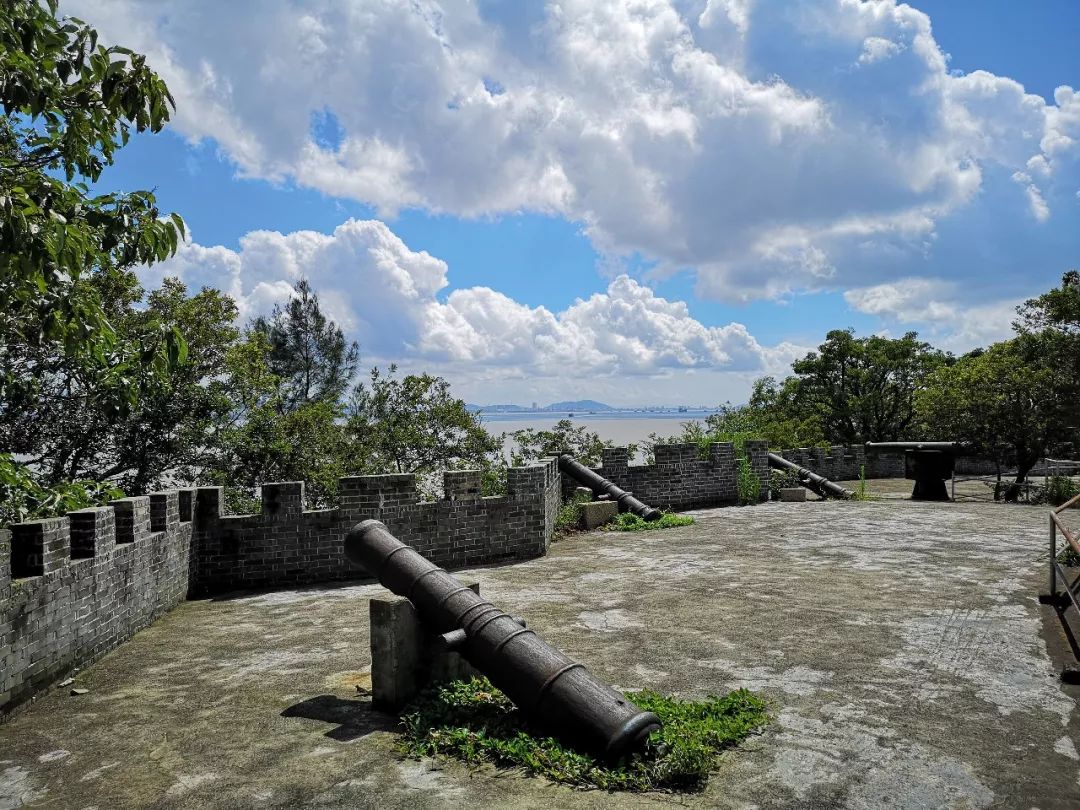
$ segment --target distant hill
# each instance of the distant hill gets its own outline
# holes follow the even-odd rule
[[[579,400],[558,402],[535,409],[529,407],[512,404],[497,404],[479,405],[470,403],[466,404],[466,409],[471,412],[498,413],[510,413],[548,411],[568,411],[572,412],[605,411],[612,411],[617,409],[607,404],[592,400]]]
[[[478,412],[482,411],[487,413],[510,412],[518,412],[531,411],[532,409],[517,405],[511,404],[502,404],[480,405],[467,403],[465,407],[469,412]]]
[[[554,403],[546,407],[548,410],[557,411],[605,411],[616,410],[612,406],[593,400],[579,400],[575,401],[566,401]]]

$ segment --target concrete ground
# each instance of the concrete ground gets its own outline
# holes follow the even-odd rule
[[[394,719],[371,712],[355,688],[368,682],[368,600],[382,590],[370,584],[251,595],[187,603],[76,677],[81,697],[58,687],[0,727],[0,807],[100,808],[524,808],[707,807],[782,808],[1077,807],[1080,802],[1080,735],[1075,688],[1061,684],[1047,650],[1062,647],[1063,630],[1035,599],[1044,579],[1046,510],[1037,507],[885,501],[782,504],[700,511],[693,527],[635,534],[587,533],[559,542],[543,560],[467,572],[489,596],[599,675],[624,688],[650,687],[694,698],[744,685],[768,697],[775,720],[767,730],[726,755],[704,794],[634,796],[575,790],[491,768],[402,760],[393,752]]]

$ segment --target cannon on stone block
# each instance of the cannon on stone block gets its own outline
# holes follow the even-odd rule
[[[654,713],[642,711],[619,692],[593,677],[586,669],[543,641],[533,630],[484,599],[460,581],[394,537],[380,521],[367,520],[354,527],[345,537],[345,552],[349,559],[376,577],[384,587],[411,601],[424,624],[432,631],[440,634],[444,646],[455,650],[505,694],[533,724],[569,744],[609,760],[642,749],[649,735],[662,725]]]
[[[950,500],[945,481],[953,476],[956,456],[969,449],[963,442],[901,442],[866,442],[867,453],[893,453],[903,451],[905,460],[905,478],[915,481],[911,497],[912,500],[927,500],[946,501]]]
[[[663,514],[660,510],[647,505],[613,483],[579,462],[570,454],[561,454],[558,458],[560,471],[592,490],[597,496],[606,496],[617,503],[621,512],[630,512],[647,521],[659,520]]]
[[[767,456],[770,467],[777,469],[795,473],[798,477],[801,485],[813,490],[816,494],[823,498],[833,497],[841,499],[851,499],[854,493],[816,473],[809,469],[796,464],[775,453],[769,452]]]

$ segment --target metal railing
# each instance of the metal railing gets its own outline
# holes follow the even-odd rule
[[[1080,612],[1080,575],[1070,585],[1067,573],[1058,561],[1058,533],[1060,532],[1073,552],[1080,557],[1080,533],[1074,533],[1064,522],[1061,513],[1073,506],[1080,505],[1080,494],[1052,510],[1049,514],[1049,537],[1050,555],[1049,578],[1049,595],[1052,600],[1056,599],[1058,577],[1072,605]],[[1063,608],[1068,609],[1068,603]]]

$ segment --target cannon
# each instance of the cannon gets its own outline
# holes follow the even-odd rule
[[[620,511],[632,513],[649,522],[660,519],[663,513],[658,509],[650,507],[613,483],[579,462],[572,455],[562,454],[558,457],[560,471],[588,487],[597,495],[605,495],[618,504]]]
[[[955,459],[957,455],[968,450],[968,446],[961,442],[870,442],[866,443],[867,452],[883,453],[903,451],[905,460],[905,478],[915,481],[911,496],[912,500],[925,500],[946,501],[950,500],[945,481],[953,476]]]
[[[832,497],[843,499],[849,499],[853,497],[853,493],[841,486],[821,476],[806,468],[796,464],[774,453],[769,452],[768,457],[769,467],[795,472],[799,477],[801,483],[823,498]]]
[[[533,724],[569,744],[610,761],[642,749],[650,734],[662,727],[657,715],[641,710],[619,692],[592,676],[585,668],[543,641],[533,630],[484,599],[460,581],[394,537],[380,521],[366,520],[354,527],[345,537],[345,552],[349,559],[377,577],[380,583],[393,592],[410,600],[427,628],[437,634],[445,648],[457,651],[506,695]]]

